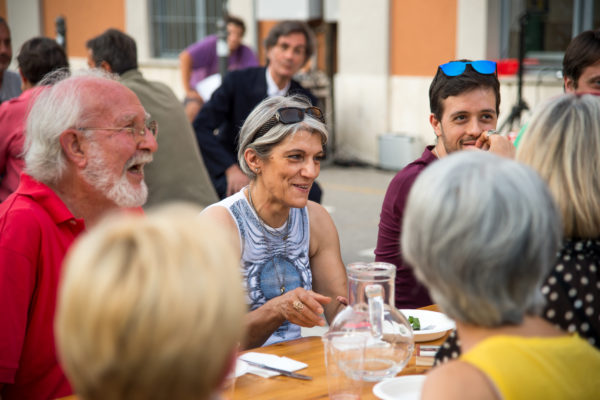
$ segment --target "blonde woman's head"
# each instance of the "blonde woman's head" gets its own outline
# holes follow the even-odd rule
[[[146,215],[113,216],[104,221],[76,243],[67,258],[58,301],[56,335],[60,358],[77,394],[84,399],[204,399],[209,397],[228,371],[236,346],[242,335],[242,319],[245,309],[237,258],[228,241],[217,227],[196,219],[199,210],[185,206],[171,207]]]
[[[547,184],[560,210],[563,222],[565,237],[576,238],[598,238],[600,234],[600,97],[592,95],[578,95],[568,94],[552,99],[538,108],[533,115],[517,151],[516,159],[535,169]]]

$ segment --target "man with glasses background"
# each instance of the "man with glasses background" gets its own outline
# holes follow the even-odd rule
[[[138,68],[136,43],[133,38],[116,29],[109,29],[102,34],[87,41],[88,66],[100,68],[119,75],[120,82],[135,93],[144,107],[157,121],[162,134],[157,138],[159,150],[155,155],[154,162],[146,168],[145,175],[149,193],[145,207],[149,207],[169,201],[187,201],[205,207],[218,201],[217,197],[198,148],[192,128],[186,117],[183,107],[171,89],[162,83],[146,80]]]
[[[229,72],[225,77],[221,86],[215,91],[210,99],[202,108],[193,123],[198,143],[214,186],[220,198],[224,198],[237,192],[249,183],[249,179],[241,170],[237,162],[237,151],[239,131],[246,118],[254,108],[267,97],[296,94],[306,96],[314,106],[317,99],[292,78],[310,58],[314,51],[314,35],[305,23],[297,21],[283,21],[272,28],[265,40],[265,44],[268,63],[266,67],[257,67]],[[321,198],[321,190],[315,181],[311,188],[309,199],[319,203]]]
[[[144,166],[152,160],[152,155],[157,149],[155,124],[147,121],[147,114],[135,94],[123,85],[94,70],[60,80],[40,93],[33,104],[26,123],[25,168],[16,191],[0,204],[0,335],[0,396],[3,400],[33,398],[40,399],[56,398],[70,395],[72,390],[57,360],[54,343],[53,323],[57,290],[63,258],[75,239],[87,228],[97,223],[106,213],[125,208],[139,208],[146,200],[147,188],[144,182]],[[56,73],[48,79],[63,78]]]
[[[388,262],[396,265],[395,301],[398,308],[417,308],[432,304],[427,289],[416,280],[411,267],[404,263],[400,246],[401,229],[404,210],[409,191],[417,177],[429,164],[453,152],[468,149],[480,149],[487,150],[509,157],[514,157],[515,148],[506,137],[492,134],[497,125],[500,101],[500,84],[497,77],[495,62],[483,60],[478,61],[460,60],[440,65],[429,89],[430,111],[429,120],[436,136],[435,144],[426,147],[421,157],[404,167],[392,180],[387,190],[381,211],[377,245],[375,252],[376,261]],[[456,216],[460,215],[459,209]]]

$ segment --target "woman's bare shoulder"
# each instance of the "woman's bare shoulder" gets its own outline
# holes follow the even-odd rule
[[[325,221],[330,221],[331,217],[328,211],[321,204],[308,200],[307,205],[308,213],[311,224],[313,223],[317,223]]]
[[[470,364],[459,360],[455,360],[434,368],[428,372],[424,385],[421,398],[425,400],[430,399],[462,399],[466,400],[473,399],[499,399],[497,392],[489,378],[481,370]]]
[[[205,220],[223,223],[231,224],[235,225],[233,218],[227,208],[223,206],[218,205],[214,205],[206,208],[200,213],[200,218]]]
[[[206,208],[202,211],[199,216],[200,219],[214,226],[224,230],[231,238],[232,243],[241,251],[241,246],[239,238],[239,232],[236,224],[232,216],[227,208],[219,205]]]

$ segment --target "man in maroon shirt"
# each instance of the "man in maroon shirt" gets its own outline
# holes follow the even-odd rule
[[[140,207],[148,196],[143,174],[144,165],[152,160],[152,155],[157,149],[155,138],[157,127],[147,121],[148,116],[134,93],[119,83],[95,71],[67,78],[42,91],[35,100],[26,123],[25,166],[18,189],[0,204],[0,328],[0,396],[2,400],[32,398],[54,398],[70,395],[72,391],[58,362],[54,345],[53,322],[61,265],[66,252],[77,236],[111,210]]]
[[[490,135],[489,131],[496,128],[499,113],[500,97],[499,83],[494,61],[473,61],[463,60],[450,62],[439,66],[429,89],[430,108],[431,112],[429,119],[436,136],[435,145],[426,147],[421,157],[409,164],[394,177],[387,190],[381,211],[377,245],[375,251],[376,261],[388,262],[396,265],[395,300],[397,308],[411,309],[426,306],[433,303],[426,288],[415,280],[412,268],[404,263],[400,246],[400,240],[403,214],[409,191],[418,175],[432,162],[453,152],[469,148],[488,150],[510,157],[514,157],[515,147],[504,137],[497,135]],[[460,217],[459,209],[456,217]]]

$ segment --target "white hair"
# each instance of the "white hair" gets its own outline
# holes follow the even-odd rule
[[[100,80],[116,80],[116,76],[97,69],[79,70],[70,75],[68,70],[58,70],[49,74],[40,82],[38,86],[48,86],[41,91],[34,100],[26,120],[24,155],[25,163],[25,172],[38,181],[48,184],[54,184],[60,180],[66,167],[66,162],[60,143],[60,136],[65,130],[82,126],[100,111],[90,110],[85,98],[89,96],[88,84]]]

